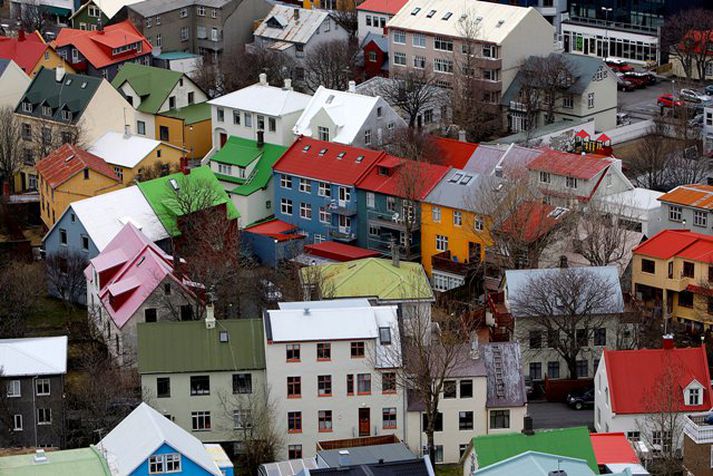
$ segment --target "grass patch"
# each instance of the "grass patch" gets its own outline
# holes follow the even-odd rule
[[[448,464],[446,465],[440,464],[435,466],[435,472],[436,476],[463,476],[463,467],[457,464]]]
[[[41,336],[65,334],[69,325],[73,323],[85,321],[87,311],[82,307],[76,307],[68,310],[62,301],[45,296],[39,299],[38,308],[34,314],[28,318],[27,324],[28,336]]]

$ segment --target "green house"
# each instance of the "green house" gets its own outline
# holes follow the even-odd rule
[[[96,0],[90,0],[79,7],[70,18],[72,28],[83,30],[97,30],[99,24],[106,25],[119,22],[127,18],[126,5],[137,2],[134,0],[116,1]]]

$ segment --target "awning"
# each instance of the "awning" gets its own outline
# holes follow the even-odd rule
[[[53,6],[41,5],[40,10],[48,14],[63,17],[68,17],[72,15],[72,11],[70,9]]]

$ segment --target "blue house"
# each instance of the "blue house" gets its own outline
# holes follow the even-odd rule
[[[275,219],[252,225],[244,229],[241,238],[245,248],[245,252],[256,258],[263,264],[274,268],[283,261],[292,259],[304,251],[304,237],[294,225]]]
[[[206,445],[171,421],[168,416],[164,416],[145,403],[142,403],[99,442],[97,447],[105,456],[112,473],[122,476],[139,476],[169,473],[177,475],[198,476],[210,475],[217,476],[234,476],[233,466],[224,451],[217,445]]]
[[[273,166],[273,181],[275,193],[274,205],[276,218],[299,228],[306,235],[306,243],[319,243],[325,241],[356,242],[359,226],[356,185],[385,152],[357,148],[341,144],[299,137]]]

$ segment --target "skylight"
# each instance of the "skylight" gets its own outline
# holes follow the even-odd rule
[[[176,192],[180,190],[180,187],[176,179],[172,178],[169,181],[170,186],[172,187],[175,192],[176,190]]]
[[[320,156],[324,156],[326,154],[327,150],[328,149],[324,148],[320,150],[319,153]]]
[[[329,95],[325,102],[327,103],[325,104],[331,104],[333,101],[335,97],[334,95]]]
[[[363,161],[364,157],[365,156],[361,155],[356,158],[356,163],[361,163]]]
[[[304,146],[302,150],[304,151],[302,152],[307,152],[309,151],[311,147],[310,145],[305,145],[307,146]]]
[[[465,185],[466,185],[470,182],[473,177],[472,175],[465,175],[460,181],[459,183]]]
[[[84,83],[83,81],[80,87],[81,89],[85,89],[87,85],[87,84],[86,80]]]
[[[431,18],[435,15],[436,11],[437,10],[431,10],[431,12],[430,10],[426,16],[428,17],[426,18]]]
[[[458,183],[463,176],[463,174],[461,173],[456,173],[449,179],[449,182],[454,183]]]
[[[72,78],[68,78],[65,83],[65,85],[70,85],[72,82]]]
[[[452,12],[447,12],[442,18],[442,20],[447,20],[452,16]]]
[[[338,154],[337,153],[337,158],[340,159],[341,159],[345,156],[345,152],[343,151]]]
[[[417,7],[412,10],[411,15],[416,15],[420,12],[421,8],[419,7]]]

